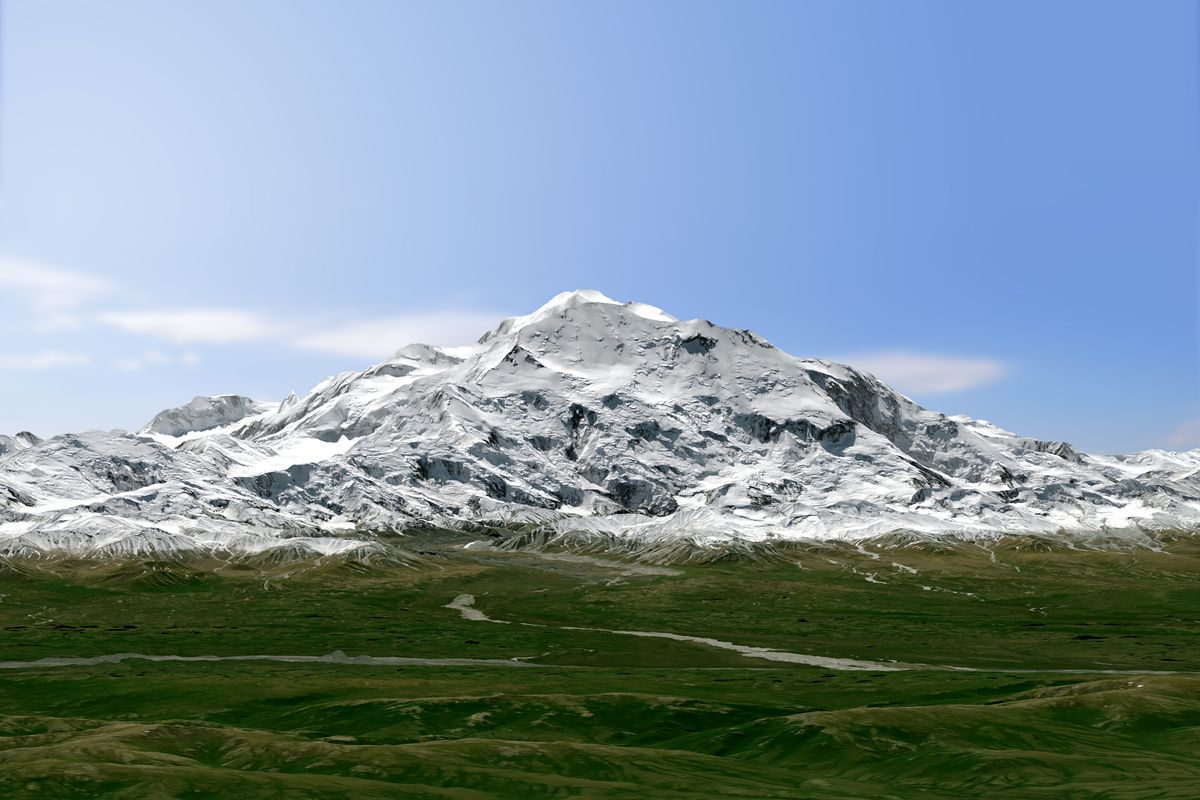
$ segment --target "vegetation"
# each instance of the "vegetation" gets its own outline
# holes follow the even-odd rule
[[[1200,550],[1185,536],[1133,551],[1064,550],[1017,538],[991,546],[892,542],[863,546],[768,546],[699,564],[650,565],[608,554],[464,548],[454,536],[390,542],[397,557],[368,564],[333,560],[288,563],[27,561],[4,564],[0,600],[0,797],[654,798],[1193,798],[1200,777]],[[321,655],[337,650],[353,655],[506,660],[511,664],[400,665],[251,661],[121,662],[62,666],[10,663],[131,653],[174,656]],[[752,657],[696,642],[628,635],[630,631],[665,632],[819,656],[867,660],[902,669],[845,672]],[[464,593],[494,622],[479,621],[445,606]]]

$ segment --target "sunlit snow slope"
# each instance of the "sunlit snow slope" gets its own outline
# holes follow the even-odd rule
[[[0,553],[29,554],[52,550],[119,555],[181,550],[256,551],[274,547],[329,553],[363,547],[371,532],[423,525],[526,524],[557,532],[594,531],[634,536],[855,538],[894,531],[982,536],[1018,532],[1081,535],[1195,527],[1200,523],[1200,451],[1103,457],[1080,453],[1067,444],[1023,438],[980,421],[925,410],[872,377],[845,365],[790,356],[750,332],[674,318],[660,309],[583,291],[562,294],[530,315],[506,320],[471,348],[446,349],[410,344],[381,365],[327,379],[305,396],[267,404],[236,396],[201,398],[158,415],[142,432],[86,432],[41,441],[27,434],[0,438]]]

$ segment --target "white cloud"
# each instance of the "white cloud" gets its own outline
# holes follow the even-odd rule
[[[176,343],[210,343],[223,344],[259,340],[282,333],[284,328],[261,315],[249,311],[212,309],[183,309],[185,310],[107,312],[96,317],[100,322],[127,332],[160,337]]]
[[[104,278],[0,255],[0,292],[12,320],[26,331],[100,326],[174,345],[224,345],[252,342],[353,358],[383,359],[410,342],[446,346],[471,344],[506,315],[499,313],[457,309],[429,311],[347,321],[326,318],[323,322],[314,322],[311,317],[289,314],[281,316],[235,308],[126,308],[98,307],[98,302],[117,294],[119,287]],[[91,358],[83,353],[49,349],[30,355],[0,355],[0,369],[45,369],[89,363]],[[110,367],[129,373],[155,367],[190,366],[201,361],[196,352],[173,353],[154,349],[109,361]]]
[[[172,362],[172,359],[161,351],[155,349],[149,350],[143,354],[143,358],[148,365],[153,366],[163,366]]]
[[[445,346],[465,345],[475,342],[482,333],[494,327],[505,316],[496,312],[446,311],[417,313],[389,318],[366,320],[330,329],[307,332],[295,338],[292,343],[299,348],[342,356],[381,359],[386,358],[404,345],[418,343]]]
[[[32,354],[16,355],[6,355],[0,354],[0,369],[13,370],[44,370],[63,367],[80,366],[90,363],[91,359],[86,353],[52,350]]]
[[[38,326],[55,328],[76,327],[83,322],[78,313],[79,308],[113,291],[112,285],[102,279],[83,273],[53,267],[31,261],[0,257],[0,296],[13,299],[19,304],[28,308]]]
[[[124,358],[113,361],[113,367],[119,371],[128,372],[135,372],[139,371],[144,367],[144,363],[139,358]]]
[[[358,358],[386,358],[402,346],[413,343],[450,346],[474,343],[483,332],[494,327],[505,315],[501,313],[459,310],[421,312],[385,318],[368,319],[338,325],[320,326],[298,319],[275,319],[250,311],[227,309],[180,309],[176,310],[104,312],[95,317],[102,323],[126,332],[161,338],[178,344],[193,343],[224,344],[257,341],[287,345],[304,350]],[[155,359],[143,355],[135,368],[133,360],[122,360],[119,368],[136,369]],[[198,360],[194,353],[189,359]]]
[[[1200,416],[1182,423],[1167,436],[1166,443],[1171,448],[1182,449],[1200,448]]]
[[[193,366],[199,362],[199,356],[191,351],[178,356],[171,355],[156,349],[150,349],[139,356],[119,359],[113,362],[112,366],[118,370],[128,372],[136,372],[148,367],[164,367],[180,365],[185,366]]]
[[[1010,371],[1009,364],[992,358],[955,356],[904,351],[885,351],[872,353],[864,353],[833,359],[870,373],[902,392],[918,394],[933,394],[954,392],[979,387],[995,382]]]

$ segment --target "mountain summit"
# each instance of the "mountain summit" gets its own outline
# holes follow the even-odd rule
[[[365,546],[371,532],[430,526],[523,525],[553,533],[598,532],[640,537],[743,538],[857,538],[898,531],[981,537],[1010,533],[1079,535],[1196,527],[1200,522],[1200,451],[1106,457],[1083,454],[1067,444],[1021,437],[982,421],[930,412],[853,367],[789,355],[749,331],[723,328],[703,320],[681,321],[654,306],[614,301],[595,291],[562,293],[532,314],[505,320],[468,349],[409,345],[380,365],[327,379],[306,395],[270,405],[234,395],[197,399],[162,413],[141,432],[89,432],[0,446],[0,553],[140,554],[182,550],[245,552],[283,546],[329,553]]]

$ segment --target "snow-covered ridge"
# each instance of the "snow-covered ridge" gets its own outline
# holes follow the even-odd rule
[[[41,442],[41,439],[28,431],[24,431],[11,436],[0,434],[0,456],[26,449]]]
[[[788,355],[752,333],[674,317],[659,309],[584,291],[563,293],[532,314],[503,321],[471,347],[452,349],[410,344],[374,368],[328,378],[306,395],[269,404],[234,395],[198,399],[160,414],[139,433],[91,432],[39,440],[32,436],[0,437],[0,555],[63,550],[83,554],[139,554],[166,550],[253,551],[282,546],[307,552],[331,553],[365,547],[371,532],[421,525],[522,524],[550,532],[594,532],[642,537],[743,538],[856,538],[902,530],[976,537],[1025,532],[1080,535],[1200,526],[1200,451],[1093,457],[1061,442],[1030,440],[981,421],[930,412],[853,367]]]
[[[177,444],[179,440],[195,438],[199,435],[210,433],[215,430],[228,428],[250,417],[261,415],[278,408],[279,404],[257,401],[238,395],[222,395],[213,397],[198,396],[186,405],[162,411],[140,432],[147,435],[162,437],[161,441],[168,444]]]

